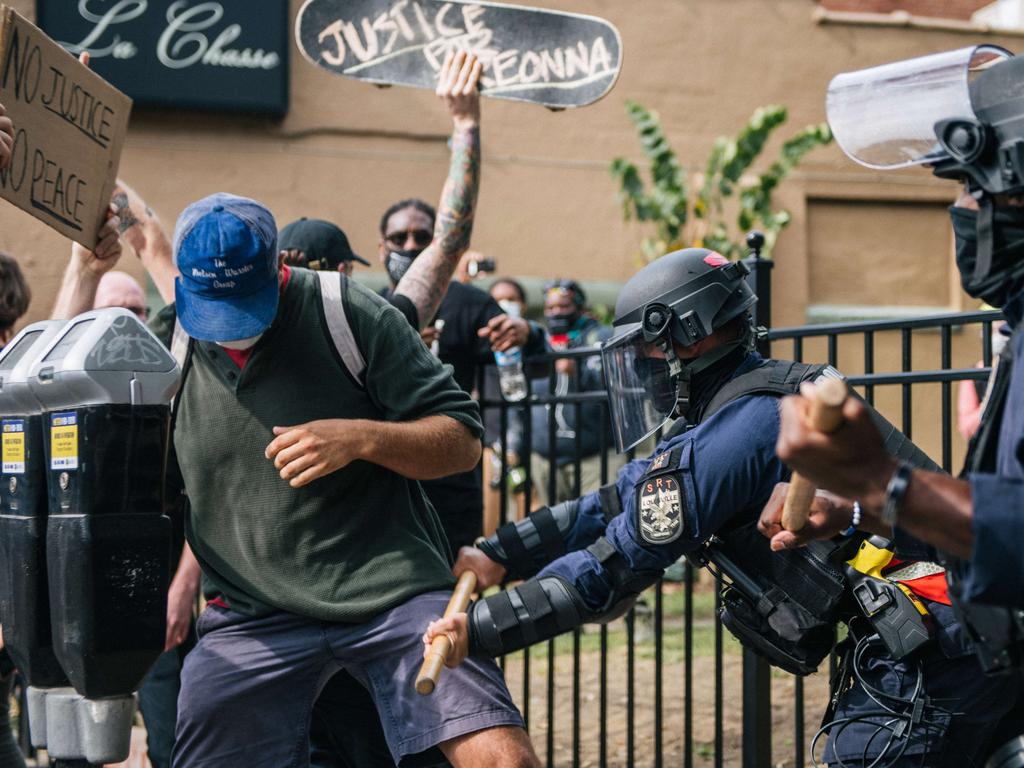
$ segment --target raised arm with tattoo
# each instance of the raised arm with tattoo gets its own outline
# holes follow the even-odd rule
[[[135,251],[164,301],[170,303],[174,301],[174,281],[178,274],[173,258],[172,244],[159,218],[134,189],[118,179],[112,198],[112,205],[120,220],[120,232],[122,237]]]
[[[459,53],[447,59],[441,71],[437,93],[447,104],[454,123],[450,172],[443,189],[435,223],[433,240],[424,252],[417,257],[398,284],[394,293],[404,295],[416,307],[421,328],[431,322],[447,290],[448,285],[462,255],[469,245],[479,185],[481,146],[480,142],[478,82],[482,66],[473,54]]]

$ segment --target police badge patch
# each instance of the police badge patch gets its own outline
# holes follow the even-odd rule
[[[681,485],[671,473],[644,479],[640,485],[637,503],[638,529],[644,542],[656,545],[662,545],[676,540],[683,532],[683,516],[684,502]]]

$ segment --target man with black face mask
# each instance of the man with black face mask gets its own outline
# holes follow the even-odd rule
[[[851,399],[844,408],[845,428],[829,436],[807,428],[803,418],[808,403],[802,398],[786,399],[782,406],[783,420],[779,448],[781,458],[818,485],[844,498],[859,500],[865,525],[874,525],[882,532],[895,523],[915,536],[966,561],[965,595],[972,600],[1024,608],[1024,488],[1024,470],[1015,446],[1024,432],[1024,393],[1010,383],[1024,377],[1024,351],[1019,331],[1024,313],[1024,200],[1004,197],[994,201],[992,266],[977,274],[977,200],[965,192],[950,210],[956,241],[956,258],[964,290],[972,296],[1002,309],[1013,334],[1000,359],[1007,377],[998,389],[992,384],[993,396],[1001,391],[1001,404],[988,406],[979,433],[986,428],[1000,437],[996,472],[969,474],[963,480],[922,470],[908,472],[898,499],[893,500],[892,478],[901,467],[880,449],[880,441],[861,403]],[[843,500],[819,498],[806,527],[798,532],[781,531],[776,503],[765,510],[764,526],[774,534],[773,546],[782,549],[830,534],[845,515]]]
[[[561,403],[553,406],[535,406],[531,413],[531,473],[537,501],[541,504],[552,504],[575,496],[575,461],[579,454],[580,494],[598,488],[601,482],[602,446],[607,452],[608,477],[612,477],[625,462],[625,457],[610,450],[612,444],[610,423],[600,403],[590,402],[579,406]],[[554,352],[595,346],[612,336],[612,330],[586,312],[586,296],[581,286],[574,280],[557,279],[544,286],[544,313],[548,335],[548,343]],[[554,379],[546,377],[534,382],[535,394],[546,395],[553,387],[555,396],[562,398],[573,393],[604,390],[600,356],[594,355],[579,361],[571,358],[558,359],[554,364]],[[552,408],[555,434],[554,453],[551,452]],[[554,477],[554,498],[549,498],[552,474]]]
[[[439,360],[452,365],[455,380],[464,391],[472,393],[477,387],[477,375],[482,365],[493,362],[493,352],[522,346],[528,354],[544,351],[543,332],[525,319],[506,315],[490,295],[476,287],[452,281],[447,286],[436,312],[420,333],[428,347],[435,342]],[[400,308],[395,290],[413,264],[417,262],[431,242],[436,215],[433,208],[422,200],[411,199],[398,202],[387,210],[381,220],[380,257],[388,272],[391,287],[382,294]],[[482,533],[482,473],[479,466],[470,472],[420,483],[439,516],[453,551],[470,544]],[[415,318],[406,316],[415,327]]]
[[[990,46],[980,46],[836,76],[829,90],[829,118],[841,147],[853,160],[878,168],[927,163],[938,177],[966,179],[964,190],[950,211],[956,244],[956,261],[965,293],[1001,309],[1013,333],[1002,354],[981,423],[961,478],[904,468],[879,450],[879,440],[858,402],[847,402],[845,427],[830,436],[806,428],[802,418],[808,403],[796,398],[784,401],[780,457],[819,486],[859,502],[866,523],[890,530],[894,524],[962,560],[958,589],[966,601],[1024,608],[1024,467],[1021,440],[1024,435],[1024,390],[1018,385],[1024,373],[1024,219],[1024,180],[1009,159],[1010,148],[1019,145],[1019,114],[1024,106],[1019,84],[1024,59]],[[834,499],[828,504],[819,501],[806,528],[798,533],[778,531],[775,504],[765,510],[765,523],[776,548],[790,547],[828,533],[847,505]],[[885,114],[910,115],[898,129],[905,134],[917,127],[917,141],[895,140]],[[925,82],[907,113],[908,83]],[[973,118],[941,119],[966,113]]]

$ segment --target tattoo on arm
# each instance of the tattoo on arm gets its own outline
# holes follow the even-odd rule
[[[123,234],[128,230],[140,223],[131,210],[127,194],[123,193],[118,193],[113,197],[112,201],[120,221],[118,228],[118,233]]]
[[[416,306],[421,325],[429,322],[435,315],[461,256],[469,246],[479,185],[481,149],[479,125],[458,129],[452,137],[452,156],[449,174],[443,189],[432,243],[413,263],[395,291],[404,295]]]

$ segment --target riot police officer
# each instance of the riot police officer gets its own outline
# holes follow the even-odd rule
[[[807,402],[797,397],[783,402],[779,455],[795,469],[843,498],[818,499],[805,531],[781,531],[777,498],[762,513],[762,526],[777,550],[832,533],[856,499],[866,523],[910,533],[942,550],[950,594],[984,671],[1018,680],[1024,665],[1024,507],[1024,393],[1018,383],[1024,375],[1024,198],[1024,168],[1020,161],[1024,140],[1024,58],[991,46],[977,46],[836,76],[829,88],[829,119],[841,147],[852,159],[876,169],[926,163],[936,176],[964,182],[964,191],[950,210],[956,245],[956,261],[965,293],[1001,309],[1013,333],[995,368],[979,429],[971,442],[960,479],[909,467],[886,456],[860,404],[852,401],[844,406],[845,426],[831,436],[807,429],[802,420]],[[1024,719],[1019,701],[1015,713],[1001,725],[1000,738],[1014,734],[989,765],[1024,766]],[[900,128],[885,118],[897,114],[911,117]],[[912,108],[907,110],[907,94],[915,90]]]
[[[475,603],[466,614],[432,623],[424,640],[446,632],[454,642],[454,665],[468,654],[500,655],[588,623],[619,615],[682,554],[710,561],[730,574],[734,592],[726,593],[725,623],[744,643],[786,670],[807,674],[828,652],[845,585],[836,555],[841,549],[823,549],[799,559],[783,560],[756,531],[757,517],[777,482],[788,478],[789,470],[774,452],[779,429],[778,397],[796,391],[802,381],[839,374],[827,367],[764,359],[753,350],[753,329],[748,311],[756,299],[745,282],[746,268],[706,249],[687,249],[666,255],[637,273],[623,288],[616,305],[615,335],[601,348],[614,430],[620,451],[635,445],[676,415],[680,417],[650,458],[627,463],[615,483],[576,500],[538,510],[524,521],[504,526],[477,550],[462,549],[455,570],[473,569],[484,587],[508,577],[527,581]],[[921,599],[937,625],[934,636],[896,662],[871,627],[852,624],[850,685],[839,693],[825,761],[834,765],[970,765],[986,749],[992,721],[1004,707],[1004,686],[982,679],[949,608],[940,600]],[[896,454],[924,463],[912,445],[895,436],[888,447]]]

